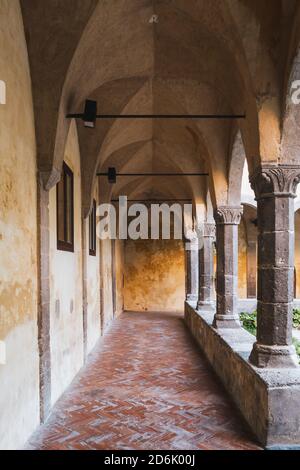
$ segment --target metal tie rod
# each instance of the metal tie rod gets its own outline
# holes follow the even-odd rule
[[[109,119],[196,119],[200,120],[207,119],[216,119],[220,120],[235,119],[245,119],[247,115],[243,114],[97,114],[97,101],[87,100],[86,99],[85,104],[84,113],[67,114],[66,118],[70,119],[73,118],[77,118],[83,120],[85,127],[90,128],[95,128],[96,120],[98,119],[102,120]]]
[[[127,202],[192,202],[192,199],[127,199]],[[111,202],[115,203],[119,202],[119,199],[112,199]]]
[[[164,176],[168,177],[177,176],[209,176],[209,174],[207,173],[116,173],[116,176],[126,177],[129,176],[149,176],[153,177],[158,176]],[[98,175],[96,176],[107,176],[110,174],[107,172],[101,172],[96,174]]]
[[[112,168],[108,168],[108,172],[99,172],[95,174],[98,176],[104,176],[108,178],[108,182],[112,184],[116,184],[117,177],[129,177],[133,176],[134,177],[138,176],[151,177],[164,177],[185,176],[209,176],[209,174],[207,173],[117,173],[115,167],[110,167]]]
[[[209,119],[221,119],[225,120],[230,119],[246,119],[246,114],[222,114],[218,115],[214,114],[156,114],[129,114],[113,115],[107,114],[108,115],[101,114],[103,115],[96,115],[95,119],[103,120],[116,119],[196,119],[200,120]],[[74,118],[79,118],[85,121],[84,114],[80,113],[81,114],[67,114],[65,117],[69,119]]]

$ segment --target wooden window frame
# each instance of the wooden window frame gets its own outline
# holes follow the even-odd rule
[[[96,225],[96,201],[95,199],[93,200],[92,209],[89,218],[89,255],[92,256],[96,256],[97,254],[97,246]]]
[[[63,251],[74,252],[74,175],[72,171],[67,164],[63,161],[63,166],[62,173],[64,185],[63,189],[64,191],[64,208],[63,212],[64,220],[64,240],[59,240],[59,206],[58,208],[59,201],[58,194],[59,186],[59,182],[57,185],[56,198],[57,202],[56,206],[57,218],[57,249]],[[71,242],[66,242],[67,236],[67,208],[66,203],[67,199],[66,194],[67,196],[67,179],[64,175],[70,176],[71,186]]]

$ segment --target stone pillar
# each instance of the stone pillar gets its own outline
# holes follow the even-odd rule
[[[250,360],[255,366],[262,367],[278,368],[285,367],[298,367],[298,361],[292,341],[292,313],[294,282],[294,201],[296,194],[296,188],[300,178],[300,167],[296,168],[288,165],[273,166],[269,165],[264,165],[255,172],[250,180],[256,195],[258,206],[258,312],[257,339],[250,356]]]
[[[199,268],[198,245],[198,239],[196,238],[185,243],[186,263],[186,301],[197,302],[198,298],[198,288]]]
[[[50,340],[50,259],[49,212],[49,191],[44,189],[41,176],[39,174],[37,184],[37,217],[38,239],[38,280],[39,284],[38,297],[38,335],[39,357],[40,402],[40,418],[41,422],[45,422],[50,413],[51,405],[51,363]]]
[[[82,279],[83,287],[82,291],[83,295],[83,353],[84,363],[86,362],[87,354],[87,330],[88,324],[87,326],[88,306],[88,283],[87,274],[88,252],[89,247],[88,244],[87,227],[88,221],[82,215]]]
[[[224,206],[216,209],[215,214],[216,228],[217,250],[217,311],[214,320],[214,327],[219,328],[235,328],[240,327],[239,315],[237,311],[238,299],[238,228],[243,210],[241,206],[236,207],[228,206]]]
[[[252,240],[248,242],[247,249],[247,298],[256,298],[256,274],[257,270],[256,261],[257,256],[256,253],[256,241],[257,240],[253,241]]]
[[[213,299],[214,279],[214,270],[213,247],[213,243],[215,239],[215,224],[205,223],[203,229],[203,245],[201,249],[199,249],[199,292],[197,308],[198,310],[207,311],[213,311],[215,307]]]

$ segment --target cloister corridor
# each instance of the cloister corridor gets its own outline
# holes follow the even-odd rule
[[[300,450],[300,0],[0,0],[0,450],[75,449],[154,450],[194,450],[196,455],[212,455],[195,450],[253,450],[250,457],[269,453],[254,450]],[[27,452],[27,456],[49,455],[44,452]]]
[[[116,449],[123,450],[256,450],[260,448],[237,411],[196,345],[184,324],[183,315],[166,313],[128,313],[123,314],[114,322],[106,336],[93,352],[87,364],[56,405],[46,424],[34,434],[27,445],[27,449],[78,450]]]

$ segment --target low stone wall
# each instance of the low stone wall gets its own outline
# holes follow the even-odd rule
[[[238,313],[251,313],[257,309],[257,299],[241,299],[241,297],[238,301]],[[298,309],[300,309],[300,299],[294,299],[293,306],[293,308]]]
[[[298,309],[300,309],[300,299],[295,299],[293,304],[293,308]]]
[[[268,447],[287,446],[300,446],[300,369],[259,369],[254,367],[247,361],[255,338],[242,328],[238,329],[217,330],[212,327],[213,313],[198,313],[191,304],[185,302],[185,320],[187,325],[210,363],[234,401],[257,438],[262,445]]]
[[[257,300],[255,299],[239,299],[238,302],[238,313],[251,313],[256,310],[257,306]]]

